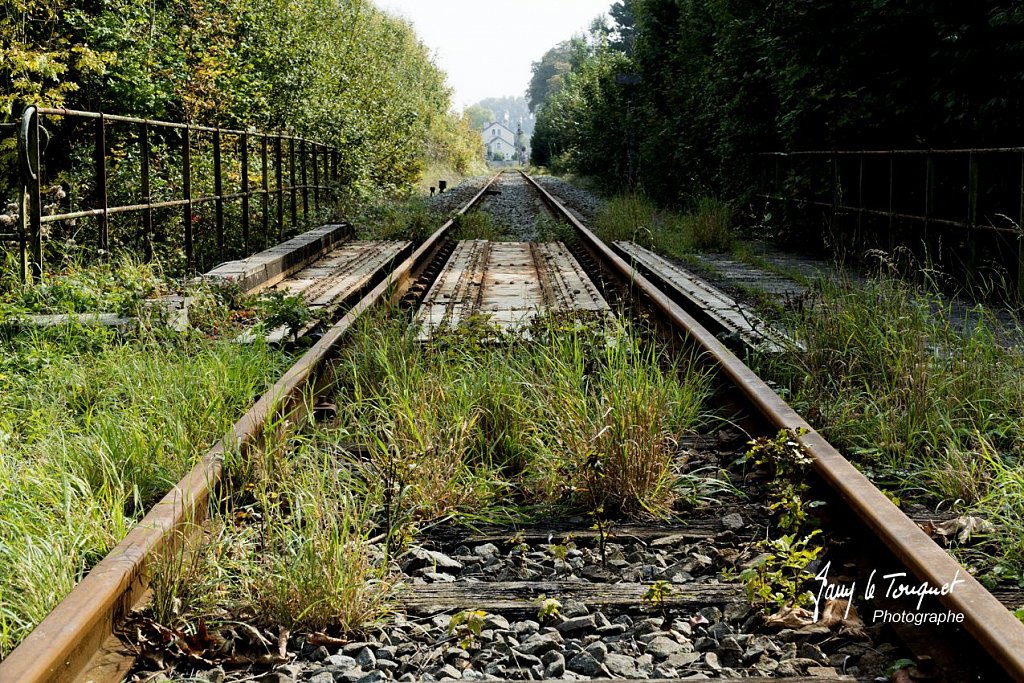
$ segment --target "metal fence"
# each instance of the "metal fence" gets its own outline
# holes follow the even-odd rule
[[[333,197],[339,183],[339,149],[290,134],[228,129],[91,112],[30,106],[25,111],[18,129],[19,171],[21,194],[17,232],[0,235],[0,240],[19,243],[22,279],[37,279],[43,271],[45,226],[74,224],[80,219],[95,220],[95,230],[85,236],[102,254],[111,251],[111,220],[120,215],[135,215],[146,259],[154,255],[154,212],[180,211],[180,245],[188,271],[195,269],[197,252],[196,209],[212,203],[213,211],[209,253],[219,260],[251,253],[255,246],[279,241],[285,233],[285,224],[297,226],[300,205],[303,219]],[[78,171],[82,187],[71,198],[63,190],[61,200],[44,205],[42,190],[50,180],[47,165],[82,157],[91,172]],[[139,174],[134,188],[118,185],[118,197],[111,201],[110,170],[125,167]],[[62,147],[48,157],[43,150],[53,137],[45,124],[53,119],[76,131],[75,136],[64,129]],[[226,228],[225,207],[237,214],[239,235]],[[107,142],[112,126],[129,127],[128,133],[121,129],[116,147]],[[154,180],[160,181],[163,197],[154,197]],[[200,176],[209,189],[195,188]],[[195,154],[205,142],[206,156]],[[201,173],[196,167],[197,156],[204,163]],[[231,156],[231,164],[225,164],[224,155]]]
[[[1024,292],[1024,255],[1021,226],[1024,221],[1024,147],[927,150],[834,150],[760,154],[760,198],[785,209],[789,222],[803,218],[806,224],[816,221],[819,231],[823,220],[833,242],[852,250],[875,248],[892,249],[900,245],[925,252],[928,260],[941,261],[969,274],[984,264],[998,264]]]

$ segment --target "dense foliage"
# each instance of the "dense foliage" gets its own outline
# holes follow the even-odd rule
[[[472,135],[467,122],[449,113],[450,95],[440,72],[408,23],[382,12],[367,0],[113,0],[77,2],[70,0],[9,0],[0,5],[0,119],[12,120],[26,103],[33,103],[264,130],[286,129],[342,147],[346,177],[355,188],[405,184],[415,179],[427,162],[447,163],[461,171],[481,156],[479,140]]]
[[[661,199],[679,202],[710,193],[737,195],[749,189],[755,152],[783,149],[937,147],[1017,144],[1024,108],[1024,5],[1006,0],[970,3],[839,2],[835,0],[780,0],[769,4],[747,0],[622,0],[611,7],[612,26],[595,23],[589,34],[555,46],[536,64],[529,92],[532,107],[540,112],[533,144],[534,162],[595,175],[610,183],[629,180]]]

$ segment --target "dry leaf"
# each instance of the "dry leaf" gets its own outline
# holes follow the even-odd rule
[[[814,623],[814,616],[812,612],[806,609],[799,607],[786,606],[782,608],[777,612],[769,616],[764,620],[767,626],[782,628],[800,628]]]
[[[856,639],[862,639],[866,637],[865,625],[854,605],[850,605],[848,600],[841,599],[827,601],[819,620],[820,624],[830,628],[840,624],[842,633]],[[847,605],[850,610],[847,612]]]
[[[965,543],[974,535],[984,535],[994,532],[994,526],[989,522],[979,517],[968,515],[964,515],[934,526],[934,533],[948,540],[956,534],[959,544]]]
[[[341,647],[345,645],[349,642],[347,639],[335,637],[319,632],[308,634],[305,641],[314,646],[324,646],[329,648],[334,647]]]

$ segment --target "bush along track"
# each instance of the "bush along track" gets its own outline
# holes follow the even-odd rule
[[[0,521],[0,657],[6,656],[79,580],[192,465],[286,366],[288,354],[261,344],[241,346],[230,341],[237,331],[229,301],[220,292],[200,285],[190,289],[192,328],[180,333],[167,328],[142,305],[146,296],[172,292],[179,285],[161,277],[158,268],[125,261],[86,267],[69,266],[30,289],[12,283],[0,300]],[[25,327],[16,321],[31,313],[90,313],[98,310],[134,316],[137,323],[127,331],[76,322],[45,328]]]

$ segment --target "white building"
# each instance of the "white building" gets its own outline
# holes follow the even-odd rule
[[[511,160],[515,158],[516,152],[516,136],[510,129],[498,122],[493,122],[483,129],[481,136],[487,150],[487,158],[492,159],[498,159]]]

